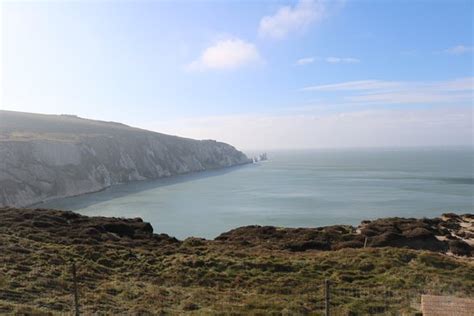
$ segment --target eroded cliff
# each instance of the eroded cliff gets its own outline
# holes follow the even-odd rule
[[[227,144],[210,140],[194,140],[147,131],[112,122],[94,121],[66,115],[45,115],[5,111],[0,111],[0,205],[24,206],[50,199],[77,195],[100,190],[114,184],[138,180],[153,179],[192,172],[233,166],[248,163],[249,159],[241,152]]]

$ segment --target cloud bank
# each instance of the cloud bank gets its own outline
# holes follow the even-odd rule
[[[374,110],[362,111],[350,111],[334,114],[322,114],[312,113],[280,115],[266,115],[262,114],[199,118],[192,118],[169,122],[161,122],[147,127],[164,132],[189,137],[203,139],[216,139],[230,143],[241,149],[257,149],[261,150],[282,149],[368,147],[425,146],[473,146],[472,129],[472,108],[466,107],[443,107],[432,109]]]

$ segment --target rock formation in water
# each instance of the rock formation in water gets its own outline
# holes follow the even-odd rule
[[[251,162],[244,154],[227,144],[211,140],[196,140],[167,135],[131,127],[119,123],[90,120],[68,115],[47,115],[5,111],[0,111],[0,206],[25,206],[54,198],[67,197],[101,190],[112,185],[138,180],[153,179],[192,172],[228,167]]]

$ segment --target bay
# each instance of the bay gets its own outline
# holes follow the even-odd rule
[[[138,182],[114,186],[100,192],[42,203],[41,207],[72,210],[90,216],[140,217],[152,224],[156,233],[166,233],[181,239],[191,236],[213,238],[230,229],[246,225],[270,225],[286,227],[312,227],[339,224],[357,225],[361,220],[385,217],[433,217],[445,212],[472,213],[474,202],[474,152],[472,148],[423,148],[419,149],[330,149],[268,152],[269,160],[249,165],[221,170],[197,173],[150,181]]]

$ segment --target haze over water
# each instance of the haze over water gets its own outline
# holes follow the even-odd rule
[[[41,207],[68,209],[87,215],[97,215],[123,217],[140,217],[152,224],[156,233],[165,233],[181,238],[192,236],[213,238],[230,229],[245,225],[268,225],[292,227],[311,227],[338,224],[358,224],[361,220],[395,216],[404,217],[433,217],[449,211],[464,213],[472,212],[474,208],[474,149],[382,149],[283,151],[270,152],[268,161],[225,170],[212,171],[157,180],[115,186],[101,192],[43,203]]]

